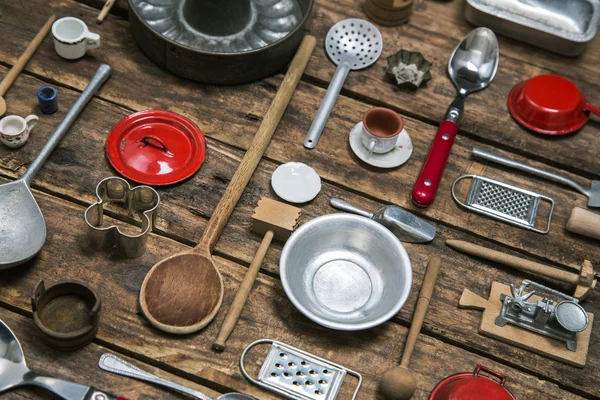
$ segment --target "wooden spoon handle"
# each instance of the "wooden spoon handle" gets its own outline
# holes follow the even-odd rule
[[[97,18],[96,23],[101,24],[116,2],[116,0],[106,0],[106,1],[102,9]]]
[[[225,343],[236,324],[240,316],[257,276],[265,256],[268,250],[274,235],[274,231],[269,229],[266,233],[259,248],[256,253],[239,287],[235,297],[228,311],[217,338],[212,347],[217,351],[223,351],[225,347]]]
[[[419,294],[413,318],[405,346],[400,366],[407,368],[422,326],[437,279],[441,264],[441,259],[438,257],[433,257],[429,262]]]
[[[57,16],[52,15],[47,21],[34,38],[5,77],[0,84],[0,96],[4,96],[7,91],[41,44],[43,40],[50,30]]]
[[[262,157],[292,97],[315,47],[316,39],[308,34],[303,40],[280,86],[278,91],[255,136],[211,217],[195,250],[203,254],[210,254],[230,216]]]

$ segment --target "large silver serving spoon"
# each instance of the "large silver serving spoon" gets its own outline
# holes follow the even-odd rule
[[[17,338],[4,322],[0,320],[0,393],[4,392],[11,389],[24,386],[34,386],[42,388],[51,392],[66,400],[127,400],[122,397],[117,398],[116,396],[98,390],[92,387],[78,384],[49,377],[39,375],[29,370],[26,364],[21,346]]]
[[[0,185],[0,270],[10,268],[23,263],[34,257],[41,249],[46,239],[46,226],[42,213],[29,188],[34,177],[48,157],[66,133],[69,128],[97,91],[110,76],[113,68],[105,64],[101,64],[95,75],[48,140],[37,157],[22,177],[16,181]]]
[[[449,75],[458,92],[457,96],[448,109],[445,119],[440,126],[412,192],[412,200],[415,205],[421,207],[426,207],[433,203],[455,138],[458,130],[458,121],[463,110],[465,97],[471,93],[486,88],[492,81],[498,68],[499,52],[499,46],[495,35],[489,28],[477,28],[468,34],[455,49],[450,59],[448,69]]]

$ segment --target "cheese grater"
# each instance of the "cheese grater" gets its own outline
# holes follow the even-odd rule
[[[506,222],[510,224],[544,234],[549,233],[554,206],[554,202],[551,198],[491,179],[474,175],[465,175],[460,177],[453,183],[451,192],[454,199],[459,205],[474,212]],[[538,210],[542,201],[548,201],[551,206],[545,231],[535,228]],[[472,181],[465,203],[456,198],[455,188],[458,182],[469,177]]]
[[[353,375],[359,380],[352,398],[355,399],[362,383],[362,376],[356,372],[304,351],[280,342],[267,339],[263,339],[251,343],[242,353],[240,360],[240,367],[243,374],[248,380],[262,388],[276,393],[289,399],[298,400],[332,400],[336,399],[346,374]],[[271,347],[256,379],[250,376],[244,366],[246,353],[258,344],[271,344]]]

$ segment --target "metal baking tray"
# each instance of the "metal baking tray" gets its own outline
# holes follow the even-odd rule
[[[474,25],[488,27],[496,32],[566,56],[576,56],[582,53],[587,45],[597,33],[600,16],[600,0],[467,0],[465,15],[467,20]]]

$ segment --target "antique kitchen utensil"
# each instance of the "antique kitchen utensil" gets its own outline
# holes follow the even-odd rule
[[[264,389],[271,391],[288,399],[297,400],[336,400],[345,377],[348,374],[355,376],[359,380],[351,400],[355,400],[362,383],[362,377],[359,373],[307,352],[281,342],[265,339],[250,343],[242,353],[240,359],[240,366],[242,374],[252,383]],[[257,378],[252,377],[245,369],[245,358],[248,352],[256,346],[263,344],[272,344]]]
[[[338,198],[331,198],[330,205],[335,208],[347,212],[354,213],[373,220],[381,224],[390,230],[397,238],[403,242],[414,243],[425,243],[433,240],[436,232],[436,226],[397,206],[393,205],[384,206],[375,212],[370,212]]]
[[[42,376],[32,371],[27,367],[22,348],[17,338],[4,322],[0,320],[0,392],[4,392],[11,389],[24,386],[35,386],[49,391],[66,400],[128,400],[123,397],[117,397],[88,386],[83,385],[50,377]]]
[[[515,400],[515,398],[505,387],[506,378],[501,374],[491,370],[479,364],[473,373],[461,373],[449,376],[438,383],[430,395],[429,400]],[[481,374],[482,371],[497,379],[496,380]]]
[[[505,222],[509,224],[543,234],[549,233],[554,207],[554,201],[550,198],[539,194],[491,179],[474,175],[465,175],[458,178],[451,187],[451,194],[456,203],[462,207],[482,215]],[[535,229],[538,211],[543,200],[548,202],[550,206],[545,230]],[[459,200],[456,194],[456,186],[462,179],[472,179],[471,185],[465,201]]]
[[[305,33],[305,26],[311,12],[313,0],[135,0],[129,0],[129,19],[131,33],[145,55],[152,61],[173,74],[189,79],[214,84],[237,84],[251,82],[273,74],[287,65],[294,55]]]
[[[154,327],[169,333],[184,334],[196,332],[211,322],[218,311],[222,302],[223,294],[222,278],[212,259],[211,253],[213,248],[267,147],[290,100],[314,49],[316,42],[314,37],[307,35],[303,41],[278,91],[257,132],[210,219],[197,246],[191,250],[171,256],[153,266],[143,281],[140,293],[140,303],[142,311]]]
[[[365,130],[362,120],[354,126],[350,133],[348,138],[350,146],[354,154],[362,161],[372,166],[379,168],[395,168],[405,163],[411,157],[413,150],[413,145],[410,136],[404,128],[397,137],[392,149],[385,153],[378,153],[370,152],[368,148],[364,146],[363,141]]]
[[[330,214],[313,219],[296,230],[284,246],[280,261],[280,277],[286,294],[294,306],[304,315],[318,324],[333,329],[350,331],[368,329],[386,322],[400,310],[408,297],[412,282],[412,271],[409,257],[400,241],[385,227],[367,218],[348,214]]]
[[[57,54],[61,57],[66,59],[73,60],[81,58],[90,50],[100,47],[101,39],[98,34],[90,32],[84,21],[78,18],[72,17],[63,17],[56,21],[52,27],[52,32],[54,40],[54,47]]]
[[[387,62],[386,75],[399,87],[407,87],[413,89],[418,89],[419,87],[432,79],[431,71],[432,63],[427,60],[420,52],[410,51],[402,49],[397,52],[387,57]]]
[[[7,74],[0,83],[0,117],[6,112],[6,103],[3,97],[28,62],[36,51],[51,28],[57,16],[52,15],[40,30]]]
[[[283,241],[287,240],[296,227],[301,213],[301,209],[264,197],[260,199],[252,217],[252,223],[251,227],[253,231],[264,235],[262,242],[254,257],[230,307],[216,339],[212,346],[215,351],[223,351],[225,347],[225,342],[233,330],[239,318],[270,245],[273,238]]]
[[[401,362],[399,367],[394,367],[385,372],[379,383],[379,390],[386,400],[409,400],[413,396],[416,389],[416,381],[414,375],[408,368],[409,363],[421,329],[433,292],[437,279],[442,260],[438,257],[433,257],[428,264],[418,297],[417,303],[403,353]]]
[[[37,92],[37,96],[40,109],[41,112],[45,114],[51,114],[55,113],[58,109],[58,101],[57,92],[55,88],[51,86],[42,86]]]
[[[503,303],[501,311],[494,323],[502,327],[509,323],[566,343],[568,350],[573,351],[577,350],[576,334],[583,331],[587,328],[589,321],[585,310],[581,307],[576,299],[563,293],[529,280],[524,280],[518,290],[511,284],[511,295],[502,294],[500,299]],[[529,287],[533,287],[558,296],[559,300],[555,300],[545,297],[540,301],[528,301],[537,291],[524,292]]]
[[[106,353],[101,356],[98,364],[99,368],[105,371],[151,383],[179,392],[200,400],[256,400],[251,396],[239,393],[230,393],[219,396],[217,399],[214,399],[199,392],[178,384],[159,377],[149,373],[127,362],[113,354]]]
[[[568,186],[578,191],[588,197],[588,207],[600,207],[600,181],[596,180],[592,181],[589,188],[584,187],[576,182],[563,176],[549,172],[497,155],[475,147],[472,152],[475,158],[486,160],[511,168],[515,169]]]
[[[578,299],[583,300],[589,294],[590,290],[596,287],[597,282],[592,264],[587,259],[582,263],[579,274],[561,270],[556,268],[490,249],[482,246],[459,240],[446,240],[446,245],[456,250],[491,261],[523,271],[529,272],[546,277],[558,280],[576,286],[575,292],[573,296]]]
[[[288,202],[295,203],[305,203],[312,200],[318,195],[321,190],[321,179],[317,172],[312,167],[300,162],[289,162],[278,166],[271,176],[271,185],[277,196]]]
[[[386,26],[396,26],[405,23],[409,20],[412,10],[414,0],[365,0],[363,8],[368,18],[378,24]]]
[[[415,205],[421,207],[427,207],[433,203],[455,138],[458,130],[458,121],[463,111],[465,98],[470,93],[484,89],[490,84],[494,77],[498,68],[499,48],[496,37],[490,29],[484,28],[477,28],[467,35],[456,48],[450,59],[448,67],[449,76],[458,92],[457,96],[448,109],[445,119],[440,126],[412,192],[412,200]]]
[[[34,177],[50,154],[68,130],[77,117],[92,98],[94,94],[109,77],[112,71],[111,67],[105,64],[101,64],[95,75],[61,122],[23,176],[17,180],[0,186],[0,270],[9,268],[21,264],[34,257],[40,250],[45,242],[46,234],[46,227],[43,216],[37,204],[29,187]]]
[[[326,50],[330,59],[337,67],[317,113],[310,127],[304,142],[305,147],[311,149],[316,146],[348,74],[352,70],[358,70],[368,67],[376,62],[380,55],[383,47],[382,37],[378,29],[371,23],[361,19],[352,18],[340,21],[330,28],[325,41]]]
[[[600,5],[597,0],[504,0],[500,1],[492,0],[467,0],[465,11],[466,19],[474,25],[488,27],[498,34],[505,35],[566,56],[575,56],[582,53],[588,44],[596,36],[600,14]]]
[[[106,1],[101,11],[97,17],[96,21],[98,24],[102,24],[102,23],[116,2],[116,0],[106,0]]]
[[[106,140],[106,154],[111,165],[121,175],[136,182],[153,186],[161,186],[174,184],[183,181],[197,172],[205,161],[206,153],[206,147],[204,133],[192,121],[176,113],[160,110],[150,110],[138,111],[123,118],[114,126]]]
[[[87,228],[86,232],[89,245],[96,250],[107,250],[115,247],[120,253],[129,258],[137,258],[144,254],[148,237],[154,226],[156,211],[160,203],[160,196],[155,190],[148,186],[139,186],[132,188],[126,180],[118,177],[109,177],[102,180],[96,187],[96,194],[98,201],[86,209],[84,216]],[[130,217],[138,215],[141,220],[141,232],[134,234],[129,234],[122,232],[117,225],[103,226],[104,218],[104,205],[108,203],[117,203],[125,206]]]
[[[84,283],[73,281],[60,281],[46,287],[43,280],[38,282],[31,300],[34,322],[42,333],[42,340],[48,345],[54,348],[67,351],[79,349],[90,343],[96,335],[99,326],[101,306],[101,301],[93,289]]]
[[[510,344],[542,355],[580,368],[585,366],[592,330],[593,314],[587,313],[589,324],[586,330],[576,333],[577,350],[574,352],[569,350],[563,342],[511,324],[500,326],[495,323],[496,319],[500,314],[503,306],[501,295],[511,295],[510,287],[493,281],[489,299],[485,299],[467,289],[464,289],[459,303],[460,308],[483,310],[483,315],[479,329],[479,333]],[[528,301],[536,302],[543,300],[540,296],[534,295]]]
[[[566,226],[568,231],[592,238],[600,240],[600,214],[594,213],[579,207],[575,207],[572,211]]]

